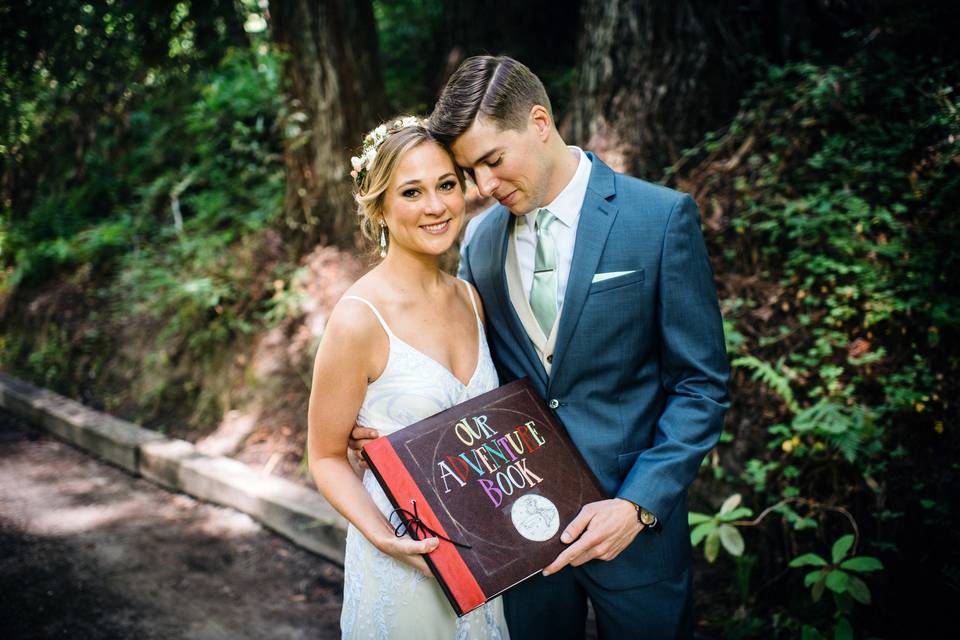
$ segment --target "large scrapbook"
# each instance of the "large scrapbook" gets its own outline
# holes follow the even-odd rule
[[[543,569],[566,547],[559,539],[564,527],[572,521],[583,505],[606,497],[555,415],[550,411],[524,378],[479,396],[365,445],[363,456],[396,509],[390,519],[400,532],[419,539],[436,535],[440,540],[439,548],[424,556],[455,610],[461,616]]]

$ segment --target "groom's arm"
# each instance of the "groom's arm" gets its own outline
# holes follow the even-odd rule
[[[683,195],[668,219],[661,257],[657,318],[660,331],[660,382],[666,394],[665,406],[657,424],[653,446],[640,453],[616,495],[642,506],[662,520],[667,520],[695,477],[705,455],[717,444],[722,428],[724,415],[729,405],[727,387],[729,369],[716,290],[699,223],[699,212],[691,197]]]
[[[696,475],[702,460],[719,438],[728,401],[726,384],[729,370],[717,297],[712,273],[699,226],[699,213],[692,199],[684,194],[674,206],[668,219],[662,248],[657,316],[660,339],[661,384],[666,394],[665,407],[657,423],[653,446],[640,454],[614,498],[586,505],[561,535],[564,542],[576,541],[543,571],[548,575],[568,564],[576,566],[593,559],[611,560],[630,544],[642,528],[637,522],[636,504],[643,507],[663,521],[668,518]]]

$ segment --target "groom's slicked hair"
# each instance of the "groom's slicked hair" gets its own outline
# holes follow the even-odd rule
[[[507,56],[475,56],[465,60],[452,75],[446,84],[429,119],[429,129],[432,135],[446,145],[450,145],[468,129],[479,114],[492,121],[502,130],[521,130],[526,124],[528,115],[534,105],[542,105],[553,117],[551,106],[542,82],[527,66]]]

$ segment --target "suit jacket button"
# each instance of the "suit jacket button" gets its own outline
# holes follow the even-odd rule
[[[549,408],[552,409],[556,409],[558,408],[560,404],[558,400],[556,399],[551,399],[548,404]]]
[[[552,365],[553,358],[553,354],[550,354],[546,356],[546,359],[547,363],[551,363]]]

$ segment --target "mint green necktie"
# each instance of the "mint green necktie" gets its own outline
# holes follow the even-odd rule
[[[535,225],[537,237],[533,280],[530,295],[530,303],[533,313],[545,335],[549,336],[558,313],[557,302],[558,283],[556,243],[549,229],[556,218],[549,210],[542,208],[537,213]]]

